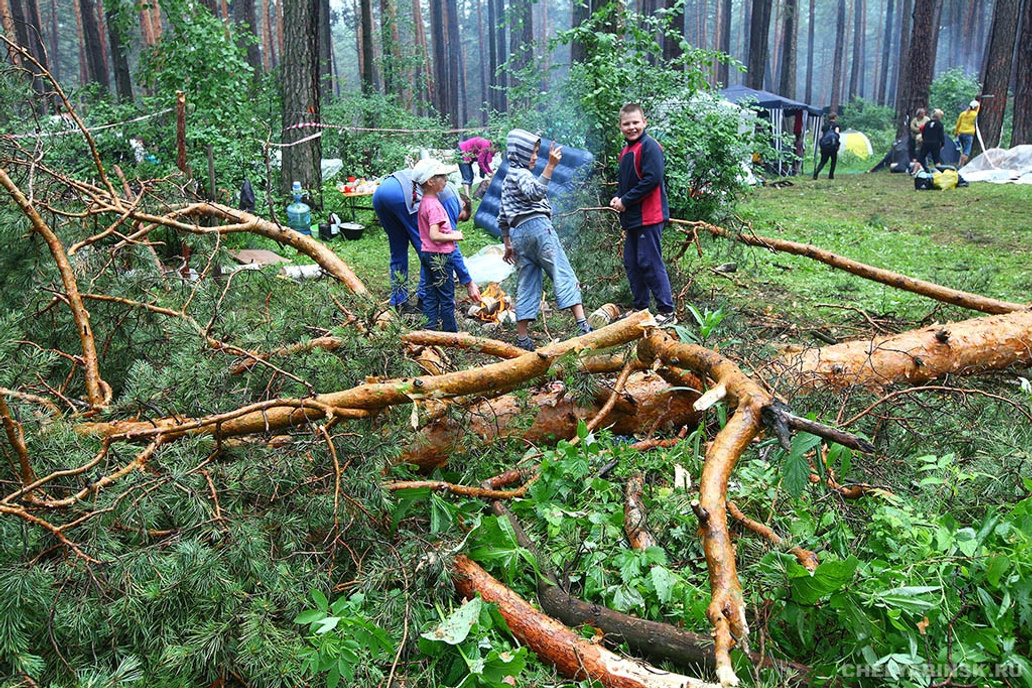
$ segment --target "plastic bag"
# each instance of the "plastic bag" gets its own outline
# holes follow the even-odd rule
[[[503,260],[504,252],[504,244],[486,246],[472,256],[465,257],[465,264],[473,282],[479,285],[494,282],[501,282],[515,270],[514,266],[507,263]]]
[[[947,169],[940,172],[935,173],[933,177],[933,184],[934,188],[942,190],[955,188],[958,184],[959,176],[955,170]]]

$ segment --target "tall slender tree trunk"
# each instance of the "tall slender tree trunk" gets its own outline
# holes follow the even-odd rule
[[[772,0],[753,0],[751,26],[749,37],[749,46],[748,69],[746,76],[746,85],[751,88],[762,89],[764,72],[767,60],[769,28]]]
[[[417,67],[413,74],[413,93],[421,95],[414,98],[419,115],[425,112],[424,105],[428,102],[434,102],[434,97],[432,74],[430,64],[430,57],[422,13],[420,0],[413,0],[412,9],[413,14],[414,38],[417,51]]]
[[[400,52],[401,45],[396,0],[381,0],[380,7],[381,48],[383,58],[381,62],[381,75],[384,91],[387,95],[397,94],[401,95],[400,61],[401,57]]]
[[[885,105],[888,101],[889,90],[888,85],[888,75],[893,49],[894,8],[895,4],[894,0],[887,0],[887,4],[880,71],[877,77],[875,97],[875,102],[880,105]]]
[[[830,103],[830,112],[835,113],[839,112],[840,104],[841,87],[843,82],[842,68],[845,51],[846,32],[845,28],[846,14],[846,5],[845,0],[839,0],[836,18],[836,38],[832,68],[832,81]]]
[[[95,0],[79,0],[85,43],[84,47],[86,52],[88,75],[88,81],[99,85],[106,91],[109,87],[109,75],[106,62],[101,49],[101,38],[97,18]]]
[[[752,28],[753,0],[742,0],[742,29],[740,33],[742,41],[741,60],[745,65],[749,65],[749,58],[750,44],[752,33]],[[742,83],[748,83],[748,73],[742,79]]]
[[[918,108],[927,107],[936,53],[936,23],[937,15],[936,0],[914,0],[913,21],[907,63],[907,76],[904,87],[906,94],[902,110],[898,113],[900,121],[905,121],[905,116],[913,114]]]
[[[915,113],[909,109],[910,75],[910,63],[911,27],[913,16],[913,0],[901,0],[900,29],[899,65],[893,82],[897,115],[897,136],[901,136],[907,132],[909,118]]]
[[[783,42],[779,92],[782,96],[794,100],[796,92],[797,52],[796,46],[797,30],[797,0],[785,0],[783,23]]]
[[[284,147],[281,171],[281,191],[288,194],[293,181],[300,181],[303,188],[311,191],[316,207],[321,206],[321,136],[302,143],[295,143],[313,133],[311,128],[290,128],[298,123],[321,121],[321,101],[319,94],[318,38],[319,34],[317,3],[306,0],[283,0],[283,24],[290,29],[285,31],[282,57],[283,131],[283,144],[295,144]]]
[[[333,95],[333,64],[331,56],[331,49],[332,39],[330,21],[330,0],[317,0],[318,10],[318,25],[319,29],[317,58],[319,67],[319,84],[320,96],[325,104],[331,102]]]
[[[590,0],[571,0],[571,27],[577,27],[587,20],[591,13]],[[579,41],[572,41],[570,45],[570,58],[571,64],[582,62],[586,57],[586,50],[584,45]],[[487,0],[489,5],[489,24],[493,8],[492,0]],[[491,45],[494,45],[493,36]]]
[[[989,42],[985,61],[982,72],[983,93],[978,116],[978,122],[985,145],[991,148],[1000,145],[1003,120],[1006,106],[1020,7],[1018,0],[996,0],[990,31]],[[1032,50],[1027,44],[1023,50]]]
[[[677,59],[682,55],[682,51],[678,35],[664,35],[663,40],[663,57],[667,62]],[[677,0],[664,0],[664,7],[667,12],[667,16],[673,17],[673,26],[677,26],[680,22],[682,9],[676,15],[674,13],[678,3]],[[717,30],[719,33],[719,24]]]
[[[500,67],[508,61],[508,51],[506,39],[506,28],[509,22],[506,15],[505,0],[489,0],[495,4],[495,15],[497,23],[495,26],[496,60],[495,64],[500,71],[496,74],[496,109],[500,112],[508,112],[508,98],[507,94],[508,80],[508,73]]]
[[[430,0],[429,5],[432,55],[433,61],[433,91],[434,95],[433,104],[439,114],[445,115],[449,112],[448,91],[448,61],[446,53],[446,47],[445,4],[444,0]]]
[[[233,5],[234,21],[238,32],[240,32],[242,42],[245,35],[253,38],[246,44],[246,59],[249,65],[253,68],[255,77],[260,76],[262,69],[262,60],[261,53],[257,39],[257,24],[254,4],[254,0],[234,0]]]
[[[366,94],[375,92],[376,86],[373,29],[372,0],[359,0],[360,10],[361,52],[361,91]],[[328,0],[320,0],[321,3]]]
[[[1024,0],[1022,8],[1022,21],[1018,39],[1016,55],[1013,121],[1012,129],[1011,146],[1032,144],[1032,0]]]
[[[61,81],[59,37],[59,28],[57,0],[51,0],[50,7],[50,28],[48,37],[49,41],[48,55],[49,61],[49,68],[51,73],[57,81]],[[6,8],[0,2],[0,13],[4,12]]]
[[[446,44],[448,88],[448,97],[447,110],[441,113],[447,115],[453,128],[458,128],[460,124],[460,118],[459,95],[460,89],[464,90],[463,75],[461,60],[461,41],[458,22],[458,9],[457,0],[445,0],[446,38]],[[532,6],[527,9],[532,11]]]
[[[123,40],[117,24],[117,17],[114,3],[109,2],[106,21],[109,38],[116,94],[120,102],[128,103],[133,101],[133,94],[131,76],[126,53],[128,46]]]
[[[858,95],[862,95],[863,85],[864,57],[865,52],[864,39],[866,24],[865,20],[866,14],[866,5],[865,0],[854,0],[853,53],[848,97],[850,101]]]
[[[718,37],[717,49],[723,53],[730,54],[731,50],[731,38],[732,0],[719,0],[720,4],[720,27]],[[724,87],[729,86],[729,66],[726,61],[721,61],[717,67],[717,82]]]
[[[807,66],[806,71],[805,102],[809,104],[813,104],[813,87],[814,65],[815,37],[815,0],[810,0],[809,5],[809,10],[807,46]]]
[[[478,65],[481,100],[478,109],[480,113],[480,121],[482,125],[486,125],[488,120],[488,112],[490,108],[487,72],[482,42],[481,45],[481,50],[478,51]],[[483,0],[475,0],[476,4],[478,37],[484,37],[484,32],[482,10]],[[493,46],[493,32],[490,41]]]
[[[509,10],[510,30],[509,59],[514,72],[519,72],[530,66],[531,54],[530,48],[533,41],[533,7],[532,0],[509,0]]]
[[[153,33],[153,37],[155,42],[160,39],[163,33],[162,16],[161,8],[158,0],[147,0],[150,16],[150,22]]]

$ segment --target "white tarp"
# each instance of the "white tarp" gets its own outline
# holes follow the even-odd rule
[[[965,181],[972,182],[1014,183],[1021,184],[1032,184],[1032,145],[1020,145],[1009,149],[993,148],[972,159],[959,172]]]

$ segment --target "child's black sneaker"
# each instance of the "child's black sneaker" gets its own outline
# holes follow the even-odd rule
[[[515,342],[516,346],[522,349],[529,351],[534,351],[535,349],[534,343],[530,337],[517,337]]]

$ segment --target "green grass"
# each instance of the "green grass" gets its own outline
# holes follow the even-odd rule
[[[915,191],[910,176],[887,173],[841,175],[832,180],[797,177],[788,188],[760,187],[749,192],[737,208],[739,216],[758,234],[807,243],[861,262],[914,277],[1008,301],[1027,302],[1032,291],[1032,213],[1028,212],[1032,195],[1029,186],[982,184],[946,191]],[[763,251],[704,237],[705,254],[701,261],[689,252],[689,263],[715,264],[732,260],[738,262],[737,283],[701,272],[698,286],[719,296],[759,308],[774,307],[785,317],[813,318],[813,305],[828,302],[913,320],[921,319],[936,306],[931,300],[864,280],[806,258]],[[948,308],[950,317],[975,317],[975,312]]]

